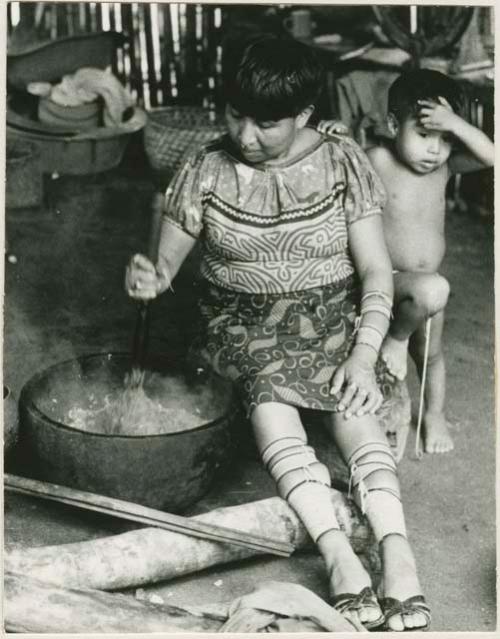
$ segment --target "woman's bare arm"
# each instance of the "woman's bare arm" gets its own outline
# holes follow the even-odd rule
[[[155,264],[146,256],[138,254],[131,259],[126,272],[125,287],[130,297],[140,300],[151,300],[168,289],[184,261],[196,243],[197,239],[163,218],[161,226],[157,263]]]

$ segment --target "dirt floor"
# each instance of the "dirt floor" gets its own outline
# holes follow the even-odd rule
[[[413,459],[414,435],[410,435],[400,472],[409,531],[416,553],[422,584],[433,613],[433,631],[495,631],[496,623],[494,356],[493,223],[465,213],[452,213],[447,221],[448,252],[443,272],[450,280],[452,290],[445,332],[445,347],[448,366],[448,414],[454,425],[455,452],[442,456],[425,456],[420,462]],[[123,170],[92,178],[64,178],[51,185],[52,208],[6,211],[8,251],[18,262],[6,261],[4,380],[17,396],[31,375],[56,362],[89,353],[130,350],[137,309],[123,292],[123,268],[130,255],[146,246],[152,185],[148,179]],[[259,580],[274,579],[299,582],[324,597],[328,590],[320,557],[310,554],[287,559],[257,559],[147,588],[172,605],[223,602],[250,591]],[[71,509],[7,494],[5,504],[5,544],[35,546],[84,540],[125,530],[124,524],[102,517],[96,518]],[[251,501],[275,494],[271,482],[250,451],[222,475],[206,497],[190,512],[206,512],[214,507]],[[183,329],[191,315],[192,296],[181,293],[192,288],[189,264],[176,284],[176,291],[154,304],[151,330],[153,348],[179,357],[189,337]],[[413,370],[409,384],[414,399],[418,391]]]

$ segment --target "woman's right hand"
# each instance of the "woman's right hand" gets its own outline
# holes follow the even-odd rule
[[[135,254],[131,259],[126,269],[125,284],[125,289],[129,296],[136,300],[148,301],[155,298],[168,287],[168,283],[164,274],[160,273],[152,262],[146,256],[139,254]]]
[[[383,396],[378,386],[373,364],[353,350],[349,356],[336,370],[333,376],[330,393],[335,396],[339,401],[337,408],[348,419],[354,416],[360,417],[366,414],[374,414],[382,404]]]

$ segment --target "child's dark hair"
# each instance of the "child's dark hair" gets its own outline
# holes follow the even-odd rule
[[[316,103],[323,85],[324,71],[316,53],[312,48],[288,37],[281,37],[273,35],[265,35],[253,39],[242,48],[239,54],[227,61],[224,77],[225,97],[228,103],[241,114],[253,117],[259,120],[277,120],[288,117],[295,117],[308,106]]]
[[[419,108],[418,101],[426,99],[438,102],[438,97],[443,97],[450,105],[455,113],[462,115],[465,104],[465,95],[459,84],[451,78],[437,71],[426,69],[418,69],[401,74],[390,87],[388,97],[388,113],[393,113],[400,123],[409,117],[417,115]]]

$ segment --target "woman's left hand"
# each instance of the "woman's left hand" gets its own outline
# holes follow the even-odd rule
[[[383,396],[377,384],[374,368],[360,356],[353,353],[337,369],[333,375],[330,393],[339,398],[338,410],[345,413],[345,418],[348,419],[354,416],[360,417],[366,414],[374,414],[382,404]]]

